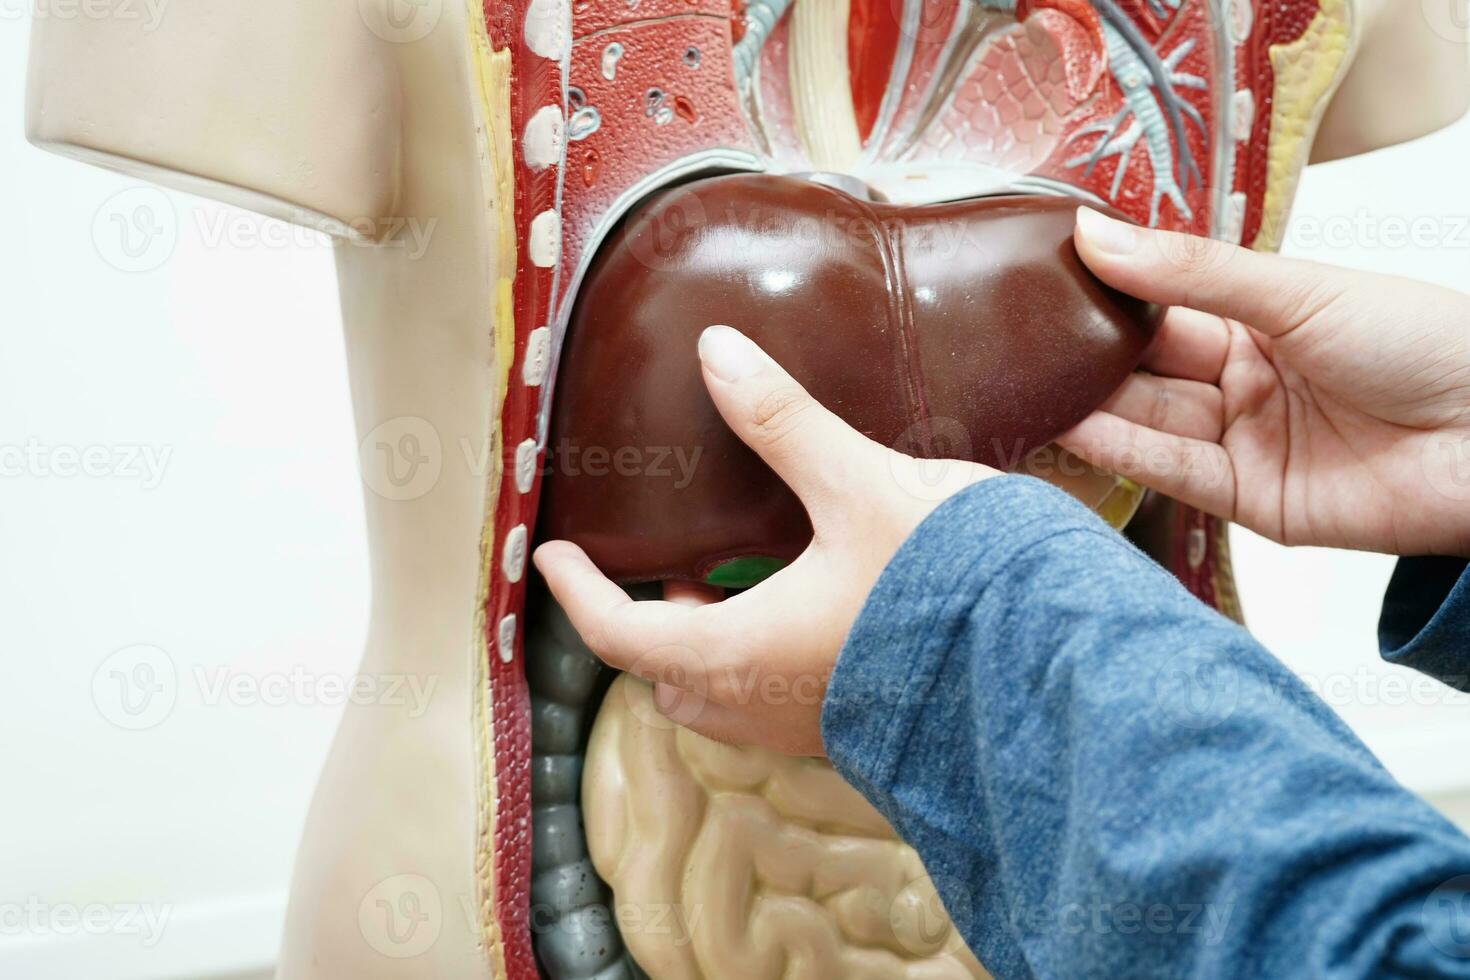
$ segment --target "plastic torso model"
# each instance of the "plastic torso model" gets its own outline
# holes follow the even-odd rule
[[[710,744],[660,719],[638,683],[606,677],[542,594],[527,603],[528,561],[544,482],[559,480],[551,440],[561,404],[628,380],[597,365],[643,363],[635,356],[593,358],[577,300],[631,209],[683,182],[729,173],[822,174],[809,189],[897,210],[899,226],[929,205],[997,194],[1059,197],[1109,206],[1136,220],[1272,249],[1279,242],[1295,183],[1338,85],[1320,144],[1330,156],[1359,151],[1435,128],[1462,111],[1463,52],[1451,27],[1385,6],[1339,0],[790,0],[336,0],[258,3],[173,6],[156,23],[121,17],[36,20],[30,71],[29,136],[49,149],[325,230],[335,236],[374,567],[374,608],[363,671],[433,673],[443,681],[422,717],[349,708],[315,797],[298,860],[280,968],[281,977],[813,977],[974,976],[982,971],[951,927],[917,858],[825,764]],[[1202,598],[1232,610],[1222,526],[1158,501],[1139,537]],[[1132,363],[1152,313],[1122,310],[1076,270],[1044,287],[1118,328],[1085,378],[1102,388]],[[1057,429],[1034,421],[1061,397],[1066,371],[1027,375],[1023,356],[1011,361],[1024,417],[1005,424],[1040,440]],[[627,580],[717,571],[687,557],[658,569],[628,557]],[[432,462],[430,478],[395,480],[378,459],[407,451]],[[823,309],[820,279],[803,279],[785,309]],[[914,344],[961,357],[966,339],[928,333]],[[406,222],[436,229],[422,253],[401,247]],[[1015,336],[1027,318],[1000,314],[989,338]],[[756,553],[793,539],[788,512],[773,535]],[[559,505],[574,524],[591,506],[571,496]],[[975,277],[1006,260],[973,252]],[[858,328],[828,351],[840,363]],[[669,399],[698,400],[676,383]]]

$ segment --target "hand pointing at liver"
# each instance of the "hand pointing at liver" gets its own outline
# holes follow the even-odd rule
[[[1470,555],[1470,297],[1440,287],[1273,256],[1185,235],[1134,228],[1081,208],[1075,239],[1082,260],[1104,281],[1139,298],[1172,306],[1138,372],[1099,410],[1057,441],[1094,464],[1287,544],[1310,544],[1410,554],[1432,553]]]
[[[704,586],[678,589],[679,601],[633,601],[570,542],[551,541],[536,550],[535,561],[554,595],[590,648],[611,665],[654,682],[656,703],[674,719],[708,737],[803,754],[821,754],[820,716],[826,683],[843,642],[870,589],[901,543],[948,496],[999,471],[969,462],[916,460],[867,439],[817,402],[755,344],[730,327],[706,329],[699,342],[699,355],[709,393],[726,422],[791,488],[807,510],[814,531],[811,545],[790,565],[749,590],[717,602],[700,601]]]

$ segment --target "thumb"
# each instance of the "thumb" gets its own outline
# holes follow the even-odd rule
[[[698,353],[703,366],[705,382],[715,405],[733,432],[763,459],[812,512],[815,502],[835,496],[840,487],[853,485],[854,470],[877,460],[881,448],[817,402],[799,383],[748,337],[728,326],[718,325],[705,328],[698,341]]]
[[[1113,219],[1086,207],[1078,208],[1074,240],[1080,257],[1093,273],[1113,287],[1136,298],[1161,305],[1186,307],[1239,321],[1270,337],[1279,337],[1312,320],[1351,288],[1350,276],[1335,267],[1258,252],[1220,241],[1181,233],[1144,228]]]

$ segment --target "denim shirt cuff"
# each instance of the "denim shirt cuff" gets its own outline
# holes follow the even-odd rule
[[[1379,624],[1379,645],[1384,660],[1421,671],[1460,691],[1470,691],[1470,576],[1465,559],[1445,557],[1409,557],[1400,559],[1388,585]]]

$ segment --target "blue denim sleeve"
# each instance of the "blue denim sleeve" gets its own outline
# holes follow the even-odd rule
[[[1420,670],[1461,691],[1470,691],[1470,576],[1465,559],[1445,557],[1402,558],[1397,564],[1386,593],[1379,625],[1380,648],[1385,660]]]
[[[822,731],[831,760],[918,851],[963,936],[996,977],[1144,977],[1178,978],[1470,976],[1470,840],[1392,779],[1331,711],[1242,629],[1196,602],[1167,574],[1063,493],[1030,478],[1003,477],[981,483],[942,505],[908,540],[877,582],[841,653],[824,706]]]

